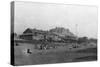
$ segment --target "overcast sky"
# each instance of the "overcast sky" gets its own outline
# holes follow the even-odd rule
[[[97,8],[93,6],[84,6],[74,5],[70,5],[54,4],[39,3],[23,2],[15,2],[15,20],[14,24],[15,28],[14,29],[16,33],[21,34],[25,29],[30,28],[35,28],[44,30],[48,30],[52,28],[59,27],[69,28],[72,33],[73,31],[73,33],[78,35],[79,36],[86,36],[90,37],[97,38],[97,25],[98,27],[97,22]],[[77,25],[77,29],[76,28],[76,23]],[[76,33],[76,29],[77,31]]]

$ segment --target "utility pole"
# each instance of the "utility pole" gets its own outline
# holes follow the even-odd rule
[[[77,27],[78,29],[78,24],[76,24],[76,36],[78,36],[78,32]]]
[[[75,25],[76,29],[76,48],[77,46],[77,40],[78,32],[77,27],[78,29],[78,24]]]

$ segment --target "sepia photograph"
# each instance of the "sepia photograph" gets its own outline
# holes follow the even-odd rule
[[[98,9],[96,6],[88,5],[79,5],[69,4],[51,3],[33,2],[26,2],[18,1],[15,1],[11,2],[11,65],[17,66],[28,65],[46,64],[65,63],[80,62],[97,61],[97,47],[98,35],[97,37],[98,29]]]

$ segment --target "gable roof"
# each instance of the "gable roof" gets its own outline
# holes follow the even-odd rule
[[[28,28],[23,32],[23,34],[27,34],[36,33],[44,33],[44,31],[35,29],[36,28],[32,29]]]

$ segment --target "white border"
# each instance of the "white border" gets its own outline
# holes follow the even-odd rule
[[[13,0],[0,0],[0,46],[1,44],[0,49],[0,67],[14,67],[10,65],[10,2]],[[98,18],[100,18],[100,12],[99,14],[100,8],[99,10],[100,4],[100,0],[29,0],[32,2],[38,2],[53,3],[57,3],[72,4],[87,5],[96,5],[98,8]],[[99,62],[99,59],[96,63],[96,61],[88,62],[83,62],[71,63],[67,63],[53,64],[39,65],[33,65],[25,66],[26,67],[33,67],[31,66],[38,67],[69,67],[67,66],[72,67],[83,67],[85,66],[90,67],[88,66],[95,67],[99,67],[100,60]],[[100,28],[99,24],[100,26],[99,20],[100,22],[100,19],[98,19],[98,38],[100,37],[100,33],[99,28]],[[17,1],[30,1],[28,0],[14,0]],[[98,48],[100,48],[99,43],[100,45],[100,41],[98,41]],[[100,55],[99,53],[98,51],[98,55]],[[97,50],[100,51],[100,49]],[[23,67],[24,67],[24,66],[20,66]]]

